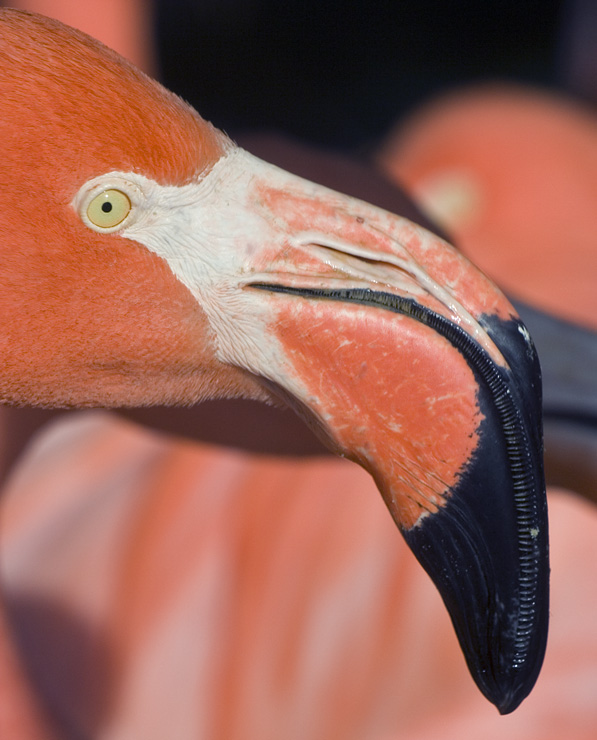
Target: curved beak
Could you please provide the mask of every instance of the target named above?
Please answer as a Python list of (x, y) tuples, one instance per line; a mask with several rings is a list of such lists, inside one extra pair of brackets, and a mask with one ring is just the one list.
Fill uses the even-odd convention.
[(231, 150), (199, 184), (190, 225), (198, 248), (193, 268), (169, 252), (169, 265), (201, 302), (216, 336), (218, 360), (258, 376), (272, 394), (293, 406), (335, 452), (359, 463), (372, 474), (398, 527), (439, 590), (448, 609), (471, 673), (483, 693), (503, 713), (514, 710), (534, 686), (543, 660), (548, 624), (548, 531), (542, 453), (540, 369), (531, 339), (509, 302), (492, 283), (446, 242), (404, 219), (286, 173), (238, 149)]

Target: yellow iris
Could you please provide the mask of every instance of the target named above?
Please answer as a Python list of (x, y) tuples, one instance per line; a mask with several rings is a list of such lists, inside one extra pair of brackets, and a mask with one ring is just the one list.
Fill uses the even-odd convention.
[(87, 216), (90, 222), (99, 228), (103, 228), (108, 229), (113, 228), (122, 222), (127, 216), (131, 209), (131, 202), (126, 194), (119, 190), (113, 189), (107, 189), (96, 195), (87, 207)]

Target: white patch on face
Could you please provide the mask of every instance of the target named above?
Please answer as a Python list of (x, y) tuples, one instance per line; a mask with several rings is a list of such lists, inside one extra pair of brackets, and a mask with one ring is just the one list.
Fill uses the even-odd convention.
[[(276, 339), (267, 332), (267, 321), (272, 319), (264, 292), (242, 289), (253, 278), (256, 258), (266, 245), (280, 245), (282, 235), (249, 202), (252, 181), (262, 167), (269, 166), (240, 149), (233, 149), (218, 161), (206, 176), (196, 182), (180, 186), (165, 186), (136, 173), (111, 172), (89, 181), (75, 197), (73, 204), (87, 226), (101, 233), (114, 233), (143, 245), (166, 261), (174, 274), (189, 290), (201, 305), (216, 335), (218, 359), (277, 381), (284, 363), (283, 354)], [(102, 229), (89, 222), (86, 212), (87, 205), (104, 189), (122, 190), (131, 202), (133, 208), (122, 224), (115, 228)]]

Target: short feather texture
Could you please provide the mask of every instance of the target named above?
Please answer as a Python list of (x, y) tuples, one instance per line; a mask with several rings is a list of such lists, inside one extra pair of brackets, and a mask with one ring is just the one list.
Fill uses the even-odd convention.
[(211, 330), (199, 305), (162, 260), (139, 245), (115, 235), (95, 234), (84, 226), (70, 204), (77, 191), (88, 179), (114, 170), (140, 172), (162, 184), (184, 184), (205, 174), (231, 143), (185, 103), (116, 54), (88, 36), (49, 19), (3, 8), (0, 12), (0, 188), (3, 204), (0, 214), (0, 389), (0, 401), (41, 405), (136, 405), (156, 403), (191, 403), (210, 396), (260, 395), (241, 371), (221, 366), (214, 358)]

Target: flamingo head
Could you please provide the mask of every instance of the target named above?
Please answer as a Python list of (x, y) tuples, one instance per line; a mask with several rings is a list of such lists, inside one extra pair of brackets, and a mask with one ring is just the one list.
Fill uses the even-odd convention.
[(57, 22), (36, 15), (0, 9), (0, 129), (4, 152), (0, 165), (0, 285), (0, 399), (7, 403), (55, 406), (193, 404), (209, 397), (243, 396), (292, 405), (334, 451), (363, 465), (373, 476), (401, 532), (438, 587), (450, 613), (470, 669), (482, 692), (504, 712), (512, 711), (531, 690), (540, 669), (546, 640), (548, 601), (547, 527), (542, 462), (540, 370), (530, 336), (501, 292), (450, 245), (411, 222), (282, 171), (240, 149), (183, 102), (96, 41)]

